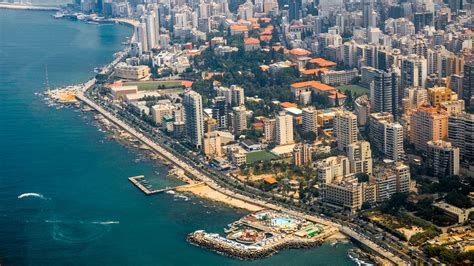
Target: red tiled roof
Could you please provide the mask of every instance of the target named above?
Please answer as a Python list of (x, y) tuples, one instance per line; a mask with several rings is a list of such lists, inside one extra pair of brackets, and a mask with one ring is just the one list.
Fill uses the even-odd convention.
[(321, 67), (327, 67), (336, 66), (336, 63), (322, 58), (314, 58), (310, 60), (309, 59), (309, 63), (311, 63), (319, 65)]

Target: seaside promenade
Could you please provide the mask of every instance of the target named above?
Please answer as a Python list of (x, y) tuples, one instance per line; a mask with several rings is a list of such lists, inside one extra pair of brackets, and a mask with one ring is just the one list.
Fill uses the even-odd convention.
[(189, 175), (194, 176), (196, 180), (204, 183), (211, 188), (230, 197), (234, 198), (265, 208), (288, 213), (308, 220), (313, 222), (318, 223), (335, 228), (366, 246), (395, 265), (410, 265), (405, 261), (379, 246), (369, 239), (348, 227), (337, 224), (327, 219), (302, 213), (292, 210), (255, 198), (251, 198), (219, 185), (215, 181), (209, 177), (180, 159), (153, 141), (106, 110), (85, 96), (83, 93), (94, 85), (95, 80), (91, 80), (79, 89), (77, 91), (76, 97), (94, 109), (108, 119), (138, 139), (143, 143), (162, 156), (171, 163), (184, 171)]

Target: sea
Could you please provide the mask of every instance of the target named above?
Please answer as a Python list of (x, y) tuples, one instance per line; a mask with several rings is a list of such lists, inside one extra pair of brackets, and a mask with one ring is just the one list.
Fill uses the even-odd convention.
[(200, 229), (223, 233), (223, 227), (248, 213), (186, 194), (165, 193), (147, 197), (127, 180), (129, 176), (144, 175), (162, 188), (180, 183), (167, 175), (168, 169), (135, 150), (111, 140), (94, 119), (93, 114), (49, 104), (39, 93), (45, 90), (47, 76), (51, 87), (56, 87), (84, 82), (94, 75), (93, 68), (109, 63), (113, 58), (113, 54), (123, 48), (122, 44), (132, 33), (132, 28), (120, 25), (92, 25), (64, 19), (53, 19), (50, 11), (0, 10), (0, 265), (291, 265), (355, 265), (346, 252), (355, 246), (351, 243), (327, 244), (310, 250), (284, 250), (272, 257), (255, 261), (239, 261), (190, 244), (185, 239), (190, 232)]

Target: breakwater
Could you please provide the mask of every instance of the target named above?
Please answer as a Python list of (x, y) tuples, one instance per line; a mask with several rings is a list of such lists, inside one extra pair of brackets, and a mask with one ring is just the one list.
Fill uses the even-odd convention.
[(197, 246), (209, 249), (221, 254), (243, 260), (252, 260), (261, 259), (275, 254), (282, 249), (305, 249), (312, 248), (322, 245), (322, 239), (299, 239), (291, 237), (282, 238), (275, 242), (262, 245), (246, 245), (227, 239), (216, 234), (211, 234), (201, 230), (192, 233), (187, 236), (187, 241)]

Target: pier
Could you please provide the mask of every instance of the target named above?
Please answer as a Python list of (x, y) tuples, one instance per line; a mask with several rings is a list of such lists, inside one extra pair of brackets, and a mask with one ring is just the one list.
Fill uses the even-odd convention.
[(160, 193), (187, 187), (201, 184), (202, 183), (197, 183), (181, 185), (172, 187), (168, 187), (157, 189), (151, 189), (145, 186), (139, 181), (144, 180), (145, 180), (145, 176), (144, 175), (140, 175), (138, 176), (130, 177), (128, 178), (130, 182), (131, 182), (144, 193), (148, 196), (149, 195), (159, 194)]

